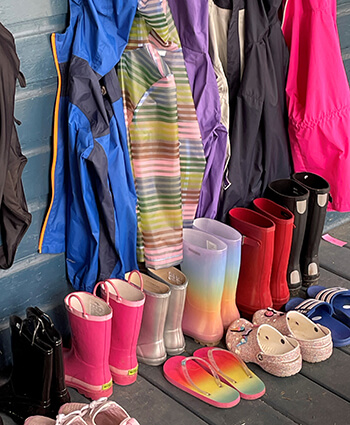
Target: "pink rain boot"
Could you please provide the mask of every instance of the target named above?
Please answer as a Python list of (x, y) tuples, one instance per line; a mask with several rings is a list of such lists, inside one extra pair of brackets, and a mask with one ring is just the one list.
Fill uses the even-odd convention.
[[(113, 311), (112, 326), (111, 345), (109, 359), (109, 364), (113, 380), (117, 385), (128, 385), (134, 383), (137, 378), (138, 364), (136, 354), (136, 347), (140, 331), (141, 323), (145, 300), (145, 296), (143, 292), (143, 287), (142, 278), (139, 272), (135, 270), (134, 272), (140, 275), (141, 289), (140, 289), (122, 279), (110, 279), (104, 282), (101, 293), (103, 297), (106, 301), (108, 292), (110, 296), (109, 303)], [(95, 294), (97, 287), (101, 282), (94, 289)], [(108, 290), (103, 289), (107, 286)]]
[(67, 310), (71, 328), (72, 340), (71, 350), (64, 352), (65, 379), (66, 385), (75, 388), (82, 394), (91, 399), (97, 399), (101, 397), (108, 397), (112, 394), (113, 390), (111, 373), (109, 367), (109, 361), (112, 321), (112, 309), (104, 300), (87, 292), (79, 291), (70, 294), (65, 297), (64, 302)]

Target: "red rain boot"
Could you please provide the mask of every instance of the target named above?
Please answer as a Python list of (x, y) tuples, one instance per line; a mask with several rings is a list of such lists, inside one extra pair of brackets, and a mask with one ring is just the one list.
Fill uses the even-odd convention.
[(273, 304), (274, 309), (279, 310), (289, 300), (290, 296), (287, 278), (287, 271), (292, 241), (294, 220), (294, 216), (289, 210), (274, 202), (268, 199), (262, 198), (258, 198), (253, 201), (254, 209), (274, 222), (275, 226), (274, 254), (272, 268), (270, 287)]
[(65, 378), (66, 385), (77, 389), (80, 393), (91, 399), (96, 400), (102, 397), (109, 397), (113, 391), (113, 386), (111, 373), (109, 367), (109, 359), (112, 323), (112, 309), (104, 300), (87, 292), (80, 291), (69, 294), (65, 298), (65, 304), (68, 314), (72, 336), (72, 343), (70, 351), (64, 351), (64, 356)]
[[(98, 285), (102, 284), (102, 297), (106, 300), (109, 291), (109, 303), (113, 311), (112, 325), (111, 344), (109, 359), (109, 364), (113, 380), (117, 385), (129, 385), (135, 382), (137, 378), (138, 364), (136, 354), (136, 347), (140, 331), (141, 323), (145, 300), (143, 289), (142, 277), (138, 271), (132, 271), (140, 275), (141, 289), (138, 288), (126, 281), (121, 279), (109, 279), (96, 285), (94, 291), (95, 294)], [(107, 284), (108, 292), (104, 289)]]
[(234, 208), (229, 211), (230, 225), (242, 234), (243, 240), (240, 271), (237, 289), (237, 305), (242, 315), (250, 319), (256, 310), (272, 307), (272, 301), (270, 288), (270, 284), (274, 247), (275, 225), (270, 219), (254, 211), (244, 208)]

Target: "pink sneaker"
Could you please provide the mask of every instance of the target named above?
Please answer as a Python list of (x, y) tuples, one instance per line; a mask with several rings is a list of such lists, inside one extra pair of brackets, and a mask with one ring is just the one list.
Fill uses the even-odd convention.
[[(87, 425), (140, 425), (136, 419), (130, 417), (128, 413), (119, 405), (115, 402), (103, 397), (89, 404), (79, 403), (65, 403), (59, 410), (59, 414), (67, 415), (77, 411), (82, 412), (82, 418)], [(31, 424), (34, 425), (47, 425), (45, 424)]]
[(83, 418), (84, 411), (79, 410), (73, 410), (67, 414), (61, 414), (63, 413), (57, 415), (56, 420), (48, 417), (44, 416), (37, 415), (28, 417), (25, 421), (23, 425), (88, 425), (86, 421)]
[(299, 372), (302, 366), (302, 360), (299, 343), (296, 339), (282, 335), (277, 329), (267, 324), (263, 324), (259, 326), (255, 325), (244, 319), (239, 319), (230, 324), (226, 334), (226, 345), (229, 350), (239, 355), (244, 362), (252, 362), (257, 364), (267, 372), (275, 376), (284, 377), (293, 375)]
[(279, 330), (283, 334), (294, 338), (299, 342), (303, 360), (312, 363), (320, 362), (329, 358), (333, 351), (333, 346), (331, 332), (328, 328), (314, 322), (306, 316), (296, 311), (291, 310), (285, 313), (269, 308), (257, 311), (254, 315), (252, 320), (255, 325), (268, 324)]

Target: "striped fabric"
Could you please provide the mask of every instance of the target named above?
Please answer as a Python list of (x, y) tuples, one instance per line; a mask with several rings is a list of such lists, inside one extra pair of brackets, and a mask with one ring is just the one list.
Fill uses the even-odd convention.
[(321, 290), (314, 297), (315, 299), (329, 303), (332, 303), (332, 299), (333, 297), (341, 294), (342, 295), (350, 295), (350, 290), (346, 288), (340, 287), (333, 287), (331, 288), (325, 288)]
[(179, 39), (167, 2), (161, 0), (139, 1), (138, 10), (130, 33), (129, 42), (118, 66), (118, 73), (123, 94), (125, 116), (127, 121), (129, 149), (133, 170), (138, 201), (138, 261), (145, 261), (146, 266), (157, 269), (179, 264), (182, 260), (182, 227), (191, 225), (197, 208), (205, 164), (205, 158), (198, 124)]
[(314, 299), (305, 299), (293, 309), (299, 312), (308, 316), (308, 313), (321, 306), (327, 306), (328, 310), (332, 310), (332, 307), (327, 303), (326, 302)]

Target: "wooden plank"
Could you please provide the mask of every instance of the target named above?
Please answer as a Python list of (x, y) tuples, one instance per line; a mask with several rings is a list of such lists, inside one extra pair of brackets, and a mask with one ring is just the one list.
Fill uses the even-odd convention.
[[(205, 425), (205, 422), (192, 413), (148, 382), (139, 376), (136, 382), (130, 386), (120, 386), (114, 385), (113, 395), (108, 399), (114, 401), (121, 406), (142, 425), (159, 425), (166, 424), (189, 425)], [(68, 388), (72, 402), (76, 402), (88, 404), (92, 402), (80, 394), (74, 389)], [(6, 415), (2, 414), (4, 425), (16, 425), (14, 421)]]
[(8, 327), (8, 318), (12, 313), (21, 316), (25, 314), (25, 309), (30, 305), (37, 305), (45, 310), (49, 310), (62, 303), (64, 296), (72, 290), (66, 279), (66, 271), (64, 255), (36, 254), (16, 262), (9, 270), (0, 270), (0, 288), (1, 292), (0, 303), (0, 329)]
[(323, 240), (321, 240), (319, 254), (320, 266), (329, 271), (346, 279), (350, 280), (350, 270), (349, 266), (350, 262), (350, 250), (344, 247), (339, 247)]
[(350, 402), (350, 381), (349, 383), (350, 375), (349, 369), (350, 359), (350, 355), (336, 348), (335, 348), (331, 357), (325, 361), (313, 364), (305, 362), (303, 362), (303, 366), (300, 373), (326, 389)]
[[(162, 366), (154, 367), (143, 364), (139, 364), (139, 374), (155, 386), (191, 411), (209, 424), (221, 425), (232, 424), (259, 425), (290, 424), (294, 423), (290, 419), (286, 418), (277, 411), (264, 403), (264, 398), (251, 401), (245, 400), (241, 400), (239, 404), (229, 409), (219, 409), (209, 405), (172, 385), (164, 378), (163, 373)], [(193, 339), (186, 337), (186, 350), (184, 355), (192, 355), (194, 351), (201, 346), (194, 342)]]
[(325, 269), (324, 270), (321, 266), (320, 271), (320, 277), (319, 284), (328, 288), (332, 287), (337, 286), (345, 287), (350, 289), (350, 281)]
[[(142, 425), (170, 424), (197, 425), (203, 425), (206, 423), (167, 395), (162, 392), (140, 376), (138, 376), (137, 381), (133, 384), (129, 386), (120, 386), (114, 385), (114, 390), (110, 400), (116, 401), (119, 404), (133, 417)], [(90, 401), (73, 389), (68, 389), (74, 402), (76, 401), (88, 403)]]
[(139, 374), (155, 386), (209, 424), (221, 425), (232, 424), (259, 425), (273, 425), (292, 424), (293, 422), (286, 418), (277, 411), (266, 404), (263, 399), (250, 401), (246, 400), (241, 400), (239, 404), (229, 409), (218, 409), (179, 389), (170, 383), (163, 377), (162, 366), (154, 367), (140, 364), (139, 369)]
[[(348, 372), (350, 358), (348, 354), (336, 348), (331, 357), (327, 360), (323, 362), (312, 364), (304, 361), (301, 372), (293, 377), (283, 378), (279, 378), (264, 372), (261, 368), (251, 363), (247, 365), (262, 379), (266, 386), (266, 393), (261, 400), (277, 410), (292, 420), (298, 423), (307, 424), (317, 423), (312, 416), (316, 416), (322, 424), (331, 424), (331, 411), (326, 408), (321, 407), (322, 403), (318, 400), (318, 396), (322, 395), (323, 401), (327, 400), (325, 392), (336, 401), (341, 406), (345, 400), (350, 401), (349, 370)], [(186, 351), (190, 356), (199, 346), (190, 338), (186, 338)], [(298, 416), (294, 412), (294, 408), (297, 412), (296, 405), (293, 405), (295, 397), (301, 401)], [(329, 421), (322, 422), (323, 416)], [(315, 398), (311, 404), (308, 399)], [(344, 422), (334, 420), (334, 423), (342, 423)], [(288, 387), (290, 382), (292, 382), (292, 386)], [(310, 415), (308, 412), (310, 403)], [(290, 404), (288, 398), (292, 400)], [(300, 415), (306, 415), (305, 418)], [(321, 409), (319, 414), (316, 413)]]
[(45, 196), (49, 193), (49, 189), (51, 161), (51, 152), (49, 146), (43, 146), (45, 147), (30, 151), (22, 152), (27, 156), (28, 161), (23, 170), (22, 179), (27, 202), (28, 202), (39, 197), (41, 198)]
[(343, 6), (338, 8), (339, 14), (337, 18), (338, 31), (339, 35), (340, 43), (342, 49), (344, 49), (350, 46), (350, 27), (349, 23), (350, 19), (350, 8), (348, 3), (347, 5), (343, 5)]
[[(350, 249), (350, 222), (348, 221), (332, 229), (328, 232), (327, 233), (331, 236), (344, 242), (347, 242), (347, 245), (344, 246)], [(330, 242), (325, 241), (328, 243)]]
[(36, 0), (33, 2), (28, 2), (28, 0), (18, 0), (14, 1), (3, 1), (1, 5), (1, 21), (5, 26), (10, 24), (28, 21), (40, 18), (46, 16), (53, 16), (67, 13), (68, 9), (68, 4), (67, 0)]
[(34, 35), (29, 37), (21, 38), (16, 40), (17, 53), (21, 62), (21, 69), (26, 78), (27, 83), (29, 84), (33, 82), (48, 79), (57, 76), (56, 70), (52, 56), (50, 40), (50, 33), (43, 33), (45, 34)]
[(40, 148), (44, 146), (51, 146), (52, 142), (52, 135), (53, 121), (52, 121), (56, 91), (56, 84), (47, 86), (43, 85), (41, 88), (34, 91), (27, 91), (29, 97), (23, 97), (19, 100), (16, 99), (15, 108), (15, 117), (23, 123), (17, 127), (20, 144), (23, 152), (26, 151)]
[(7, 25), (8, 30), (13, 34), (17, 43), (20, 38), (29, 37), (34, 35), (41, 34), (45, 33), (50, 34), (54, 32), (63, 32), (69, 23), (68, 18), (66, 14), (60, 14), (60, 15), (45, 17), (40, 17), (42, 18)]
[(249, 364), (252, 370), (264, 381), (268, 392), (264, 395), (263, 399), (267, 404), (280, 412), (287, 417), (299, 424), (308, 425), (313, 425), (346, 424), (350, 415), (350, 403), (342, 398), (336, 395), (299, 373), (299, 374), (286, 378), (277, 378), (261, 370), (258, 366)]

